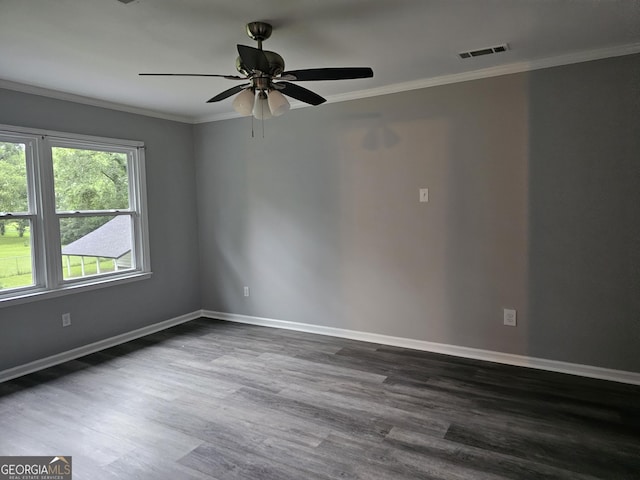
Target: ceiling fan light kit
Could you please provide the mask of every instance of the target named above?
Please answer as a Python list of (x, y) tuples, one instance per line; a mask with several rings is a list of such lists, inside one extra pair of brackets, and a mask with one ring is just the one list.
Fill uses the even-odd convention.
[(276, 117), (281, 115), (285, 113), (290, 109), (290, 105), (284, 95), (277, 90), (273, 89), (267, 94), (268, 98), (268, 105), (272, 115)]
[(189, 76), (220, 77), (231, 80), (244, 80), (249, 82), (228, 89), (211, 98), (208, 103), (220, 101), (235, 95), (232, 105), (235, 111), (242, 115), (251, 115), (260, 120), (282, 115), (290, 109), (290, 105), (285, 95), (308, 104), (316, 106), (327, 101), (323, 97), (305, 88), (289, 82), (304, 81), (337, 80), (367, 78), (373, 77), (373, 70), (368, 67), (355, 67), (321, 68), (285, 71), (284, 59), (275, 52), (263, 50), (262, 43), (272, 35), (272, 25), (258, 21), (246, 24), (247, 35), (258, 43), (258, 48), (237, 44), (238, 55), (235, 67), (242, 76), (213, 74), (191, 74), (139, 73), (145, 76)]
[(254, 117), (259, 120), (265, 120), (270, 118), (273, 116), (270, 110), (266, 92), (261, 91), (256, 94), (256, 101), (254, 106), (253, 113)]
[(234, 110), (240, 114), (245, 116), (252, 115), (255, 102), (255, 92), (251, 89), (244, 89), (243, 91), (236, 95), (232, 103)]

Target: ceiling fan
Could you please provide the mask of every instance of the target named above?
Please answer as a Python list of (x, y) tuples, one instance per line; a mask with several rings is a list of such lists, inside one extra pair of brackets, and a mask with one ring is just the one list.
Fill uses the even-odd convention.
[(141, 76), (179, 76), (220, 77), (231, 80), (244, 80), (248, 82), (230, 88), (209, 99), (208, 103), (220, 101), (237, 94), (232, 105), (237, 112), (244, 115), (253, 115), (260, 120), (280, 115), (289, 109), (289, 104), (283, 94), (306, 103), (316, 106), (323, 103), (327, 100), (316, 93), (290, 82), (304, 81), (337, 80), (367, 78), (373, 77), (373, 69), (366, 67), (317, 68), (285, 71), (284, 59), (277, 53), (262, 49), (262, 42), (271, 36), (272, 26), (268, 23), (256, 21), (246, 25), (247, 35), (258, 43), (258, 48), (237, 44), (238, 55), (235, 67), (242, 76), (234, 75), (175, 73), (140, 73)]

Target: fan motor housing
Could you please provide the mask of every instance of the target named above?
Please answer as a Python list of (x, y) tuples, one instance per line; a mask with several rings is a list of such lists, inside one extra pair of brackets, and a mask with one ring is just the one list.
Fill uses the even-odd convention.
[[(278, 54), (274, 52), (270, 51), (263, 51), (268, 61), (269, 65), (269, 72), (262, 72), (271, 76), (275, 76), (279, 75), (283, 72), (285, 68), (285, 64), (283, 58)], [(241, 58), (238, 56), (236, 59), (236, 69), (241, 73), (245, 75), (249, 76), (251, 72), (242, 62)]]

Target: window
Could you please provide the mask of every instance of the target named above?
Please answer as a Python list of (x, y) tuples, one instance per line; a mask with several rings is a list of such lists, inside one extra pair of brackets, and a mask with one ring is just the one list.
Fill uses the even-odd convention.
[(150, 276), (145, 200), (144, 147), (141, 142), (108, 139), (4, 126), (0, 126), (0, 305), (40, 296), (50, 296), (113, 283)]

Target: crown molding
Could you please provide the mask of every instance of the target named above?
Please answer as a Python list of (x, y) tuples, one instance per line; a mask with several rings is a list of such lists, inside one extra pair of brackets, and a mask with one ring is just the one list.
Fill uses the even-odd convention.
[(339, 102), (408, 91), (449, 84), (519, 73), (560, 66), (640, 53), (640, 42), (627, 45), (588, 51), (575, 52), (563, 55), (524, 62), (520, 62), (471, 71), (393, 84), (386, 86), (336, 95), (327, 98), (328, 102), (335, 103)]
[(0, 79), (0, 88), (10, 90), (66, 101), (92, 106), (130, 113), (140, 115), (185, 123), (194, 123), (194, 117), (182, 116), (165, 113), (113, 102), (98, 99), (56, 90)]
[[(629, 44), (572, 53), (476, 70), (392, 84), (380, 87), (327, 96), (327, 103), (335, 103), (372, 97), (450, 84), (542, 69), (608, 58), (640, 53), (640, 43)], [(0, 88), (11, 90), (104, 108), (184, 123), (199, 124), (234, 119), (243, 117), (234, 111), (202, 116), (182, 116), (155, 111), (44, 88), (0, 79)], [(291, 103), (291, 109), (310, 107), (305, 103), (296, 101)]]

